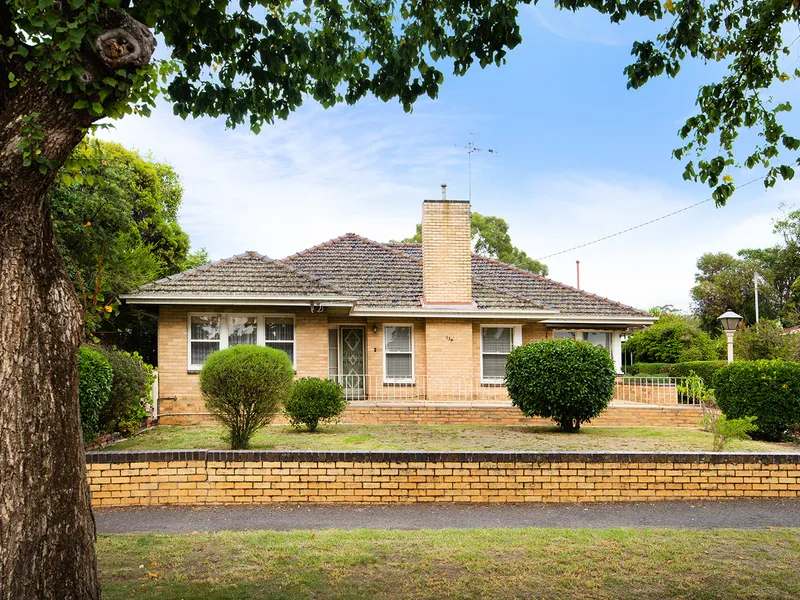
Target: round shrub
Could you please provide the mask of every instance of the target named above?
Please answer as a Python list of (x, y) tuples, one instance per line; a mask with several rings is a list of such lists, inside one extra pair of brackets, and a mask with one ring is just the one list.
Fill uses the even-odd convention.
[(142, 358), (136, 353), (131, 354), (123, 351), (99, 347), (96, 349), (107, 358), (113, 370), (113, 381), (109, 398), (100, 412), (99, 429), (108, 433), (117, 431), (125, 435), (132, 435), (137, 432), (142, 421), (147, 415), (145, 404), (153, 401), (150, 397), (151, 389), (154, 380), (153, 367), (143, 362)]
[(91, 443), (97, 438), (99, 431), (99, 418), (101, 410), (107, 401), (111, 390), (113, 378), (113, 370), (108, 360), (99, 351), (87, 346), (83, 346), (79, 348), (78, 357), (79, 394), (81, 423), (83, 432), (83, 439), (85, 444)]
[(733, 363), (719, 370), (714, 377), (715, 396), (719, 407), (728, 419), (737, 419), (750, 416), (756, 418), (755, 423), (758, 429), (752, 436), (769, 440), (779, 440), (788, 429), (800, 423), (800, 363), (788, 362), (777, 359), (773, 360), (741, 361)]
[(613, 362), (607, 350), (589, 343), (566, 339), (536, 341), (514, 349), (508, 357), (506, 368), (506, 385), (514, 406), (519, 407), (526, 416), (537, 416), (554, 420), (564, 431), (577, 432), (582, 422), (587, 422), (596, 417), (607, 407), (613, 396), (616, 374)]
[(200, 372), (200, 388), (205, 400), (205, 407), (227, 428), (226, 441), (230, 443), (232, 449), (245, 449), (249, 447), (250, 440), (257, 430), (268, 424), (287, 397), (292, 383), (293, 365), (285, 352), (273, 348), (250, 345), (242, 345), (215, 352), (209, 356)]
[(284, 410), (289, 419), (292, 426), (299, 430), (304, 425), (312, 432), (316, 430), (320, 421), (329, 422), (337, 419), (346, 406), (346, 402), (341, 385), (334, 380), (323, 380), (312, 377), (307, 377), (295, 381), (284, 405)]

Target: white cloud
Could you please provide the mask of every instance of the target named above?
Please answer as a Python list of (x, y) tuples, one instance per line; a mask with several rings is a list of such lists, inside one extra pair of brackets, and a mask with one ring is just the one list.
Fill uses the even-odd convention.
[[(160, 106), (151, 119), (129, 118), (102, 135), (171, 163), (182, 177), (185, 189), (181, 220), (195, 247), (206, 246), (215, 259), (253, 249), (278, 258), (350, 231), (382, 241), (410, 236), (420, 218), (422, 198), (439, 196), (439, 182), (464, 182), (451, 187), (450, 197), (466, 197), (466, 158), (462, 148), (455, 146), (464, 116), (438, 113), (423, 103), (410, 119), (395, 106), (374, 102), (359, 110), (304, 107), (290, 121), (277, 123), (256, 136), (243, 129), (225, 133), (223, 123), (211, 120), (182, 122)], [(668, 303), (687, 309), (695, 262), (704, 251), (729, 251), (772, 244), (771, 223), (780, 201), (792, 198), (796, 187), (786, 186), (767, 195), (755, 184), (738, 193), (725, 209), (716, 209), (711, 202), (665, 220), (576, 251), (546, 259), (554, 279), (575, 285), (575, 259), (581, 260), (581, 285), (587, 290), (641, 308)], [(504, 217), (511, 225), (512, 240), (532, 256), (541, 257), (627, 228), (704, 199), (708, 189), (691, 185), (671, 186), (627, 173), (558, 171), (534, 172), (499, 176), (473, 203), (474, 211)]]

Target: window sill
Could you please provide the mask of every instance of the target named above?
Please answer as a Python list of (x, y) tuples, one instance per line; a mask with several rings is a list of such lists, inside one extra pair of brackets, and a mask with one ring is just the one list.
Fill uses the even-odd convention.
[(201, 370), (201, 368), (200, 367), (194, 368), (195, 367), (190, 367), (187, 371), (188, 374), (199, 374)]
[(402, 382), (398, 382), (384, 381), (383, 384), (384, 387), (415, 387), (416, 383), (413, 381)]
[(481, 387), (506, 387), (504, 383), (503, 382), (483, 381), (481, 383)]

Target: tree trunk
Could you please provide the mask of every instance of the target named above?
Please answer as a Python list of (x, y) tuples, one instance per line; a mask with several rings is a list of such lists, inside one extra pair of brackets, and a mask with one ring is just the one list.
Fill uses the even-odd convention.
[(79, 413), (76, 351), (83, 337), (79, 305), (56, 244), (45, 191), (56, 175), (53, 168), (43, 175), (36, 164), (23, 168), (19, 147), (19, 116), (35, 114), (44, 134), (43, 154), (61, 164), (83, 135), (88, 122), (81, 122), (71, 107), (73, 101), (43, 85), (30, 82), (0, 110), (0, 308), (0, 600), (43, 599), (100, 599), (94, 547), (95, 527), (90, 505)]

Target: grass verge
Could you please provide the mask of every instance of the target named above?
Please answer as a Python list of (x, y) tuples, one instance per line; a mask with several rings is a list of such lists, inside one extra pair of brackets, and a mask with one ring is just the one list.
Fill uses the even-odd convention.
[(641, 530), (479, 529), (471, 530), (405, 531), (234, 532), (182, 535), (102, 535), (97, 545), (105, 600), (140, 599), (231, 600), (266, 599), (428, 599), (451, 598), (478, 599), (546, 598), (595, 599), (731, 598), (776, 599), (800, 597), (800, 529), (679, 531)]
[[(512, 451), (640, 451), (649, 452), (711, 451), (713, 435), (705, 431), (681, 428), (582, 427), (579, 434), (565, 434), (553, 427), (529, 426), (392, 426), (338, 424), (323, 427), (315, 433), (299, 432), (288, 426), (270, 426), (258, 432), (251, 443), (253, 449), (314, 450)], [(219, 427), (178, 427), (160, 426), (107, 448), (113, 450), (223, 449), (228, 448), (222, 440), (223, 430)], [(726, 445), (725, 451), (756, 452), (791, 452), (800, 450), (800, 444), (775, 444), (749, 440), (733, 440)]]

